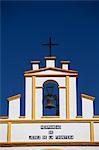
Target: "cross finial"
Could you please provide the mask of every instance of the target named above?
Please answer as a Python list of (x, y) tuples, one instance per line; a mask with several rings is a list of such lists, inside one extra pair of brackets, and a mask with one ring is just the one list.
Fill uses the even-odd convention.
[(59, 44), (55, 43), (52, 43), (51, 37), (49, 37), (49, 42), (45, 44), (41, 44), (44, 46), (48, 46), (49, 47), (50, 57), (52, 56), (52, 46), (57, 46)]

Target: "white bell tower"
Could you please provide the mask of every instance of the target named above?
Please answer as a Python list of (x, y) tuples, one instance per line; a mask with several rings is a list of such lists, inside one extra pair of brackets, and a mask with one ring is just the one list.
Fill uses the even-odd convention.
[[(50, 118), (55, 120), (56, 119), (61, 119), (59, 120), (66, 119), (72, 119), (76, 118), (77, 114), (77, 100), (76, 83), (76, 79), (78, 76), (78, 72), (73, 70), (69, 70), (69, 69), (66, 65), (66, 69), (62, 68), (56, 68), (55, 63), (56, 57), (54, 56), (50, 56), (52, 57), (45, 57), (46, 63), (46, 68), (42, 68), (35, 70), (26, 71), (25, 74), (24, 73), (26, 83), (25, 84), (25, 92), (26, 110), (26, 118), (31, 119), (40, 120), (44, 119), (46, 120)], [(43, 111), (43, 102), (44, 96), (43, 98), (44, 83), (47, 81), (53, 81), (57, 82), (58, 86), (59, 94), (59, 115), (57, 116), (54, 115), (50, 116), (44, 116)], [(68, 65), (69, 61), (63, 61), (60, 63), (67, 65)], [(36, 61), (38, 64), (39, 61)], [(32, 63), (35, 62), (34, 60)], [(50, 109), (49, 110), (50, 112)]]

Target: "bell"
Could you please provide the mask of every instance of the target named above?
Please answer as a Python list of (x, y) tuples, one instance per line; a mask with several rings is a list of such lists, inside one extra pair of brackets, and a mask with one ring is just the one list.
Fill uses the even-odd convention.
[(48, 86), (46, 87), (47, 91), (47, 95), (45, 95), (46, 99), (46, 103), (47, 103), (45, 107), (45, 108), (52, 109), (50, 108), (55, 108), (55, 103), (54, 105), (55, 97), (53, 94), (53, 91), (54, 87), (52, 86)]
[(55, 100), (53, 96), (54, 95), (47, 95), (46, 99), (47, 101), (47, 105), (44, 107), (50, 109), (52, 108), (55, 108), (54, 101)]

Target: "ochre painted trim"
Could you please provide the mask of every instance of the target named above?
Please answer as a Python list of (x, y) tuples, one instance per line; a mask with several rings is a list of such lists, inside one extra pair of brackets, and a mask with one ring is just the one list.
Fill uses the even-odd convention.
[(26, 116), (19, 116), (19, 118), (26, 118)]
[(86, 99), (94, 101), (95, 97), (84, 94), (81, 94), (81, 98), (86, 98)]
[(94, 142), (94, 123), (92, 121), (90, 124), (90, 141), (93, 142)]
[[(31, 74), (24, 74), (25, 77), (30, 77), (34, 76), (39, 77), (66, 77), (66, 75), (64, 74), (33, 74), (29, 73)], [(74, 74), (68, 74), (68, 76), (73, 77), (77, 77), (78, 79), (78, 75), (73, 73)]]
[(43, 116), (40, 118), (60, 118), (60, 116)]
[(69, 84), (69, 76), (66, 76), (66, 119), (70, 119), (70, 96), (69, 93), (70, 95), (69, 91), (69, 87), (70, 89)]
[(83, 118), (83, 116), (76, 116), (76, 118)]
[(68, 119), (60, 120), (62, 119), (58, 120), (60, 119), (56, 120), (0, 120), (0, 122), (1, 124), (10, 122), (13, 123), (81, 123), (79, 122), (84, 123), (88, 123), (92, 122), (95, 123), (99, 123), (99, 119)]
[(24, 146), (99, 146), (99, 142), (84, 142), (80, 141), (82, 142), (16, 142), (8, 143), (4, 142), (0, 143), (0, 146), (3, 147), (14, 147), (21, 146), (19, 147)]
[(17, 100), (15, 99), (21, 98), (21, 94), (17, 94), (17, 95), (9, 97), (10, 98), (7, 98), (8, 101)]
[(8, 122), (8, 126), (7, 135), (7, 142), (10, 143), (11, 141), (11, 122)]
[(32, 79), (32, 119), (35, 120), (35, 106), (36, 108), (35, 103), (35, 93), (36, 95), (35, 90), (35, 76), (33, 76)]
[(43, 88), (43, 86), (37, 86), (34, 88)]
[(41, 62), (39, 61), (32, 61), (29, 63), (34, 64), (39, 64)]
[(66, 73), (76, 73), (78, 76), (78, 72), (74, 70), (67, 70), (60, 68), (53, 67), (50, 67), (46, 68), (42, 68), (35, 70), (25, 71), (24, 74), (33, 73), (41, 72), (42, 71), (51, 70), (58, 71)]
[(10, 117), (6, 116), (0, 116), (0, 119), (8, 119)]
[(56, 58), (56, 56), (52, 56), (50, 57), (44, 57), (46, 61), (47, 60), (55, 60)]
[(92, 117), (94, 118), (99, 118), (99, 116), (97, 115), (95, 116)]
[(61, 64), (70, 64), (70, 61), (61, 61)]

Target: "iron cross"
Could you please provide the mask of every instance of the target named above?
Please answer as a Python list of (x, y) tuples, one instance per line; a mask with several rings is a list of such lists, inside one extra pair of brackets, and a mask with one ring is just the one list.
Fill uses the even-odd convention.
[(52, 46), (57, 46), (59, 44), (55, 43), (52, 43), (51, 37), (49, 37), (49, 42), (45, 44), (41, 44), (44, 46), (48, 46), (50, 51), (49, 50), (50, 54), (50, 58), (52, 55)]

